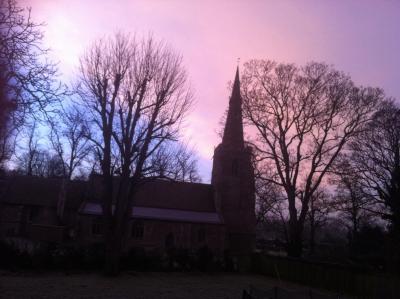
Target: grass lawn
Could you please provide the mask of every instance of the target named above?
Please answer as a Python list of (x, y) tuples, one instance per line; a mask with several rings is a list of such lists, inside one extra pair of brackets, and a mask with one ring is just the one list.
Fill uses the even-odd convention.
[(28, 272), (0, 272), (0, 298), (42, 299), (55, 298), (94, 298), (162, 298), (167, 299), (171, 298), (208, 299), (225, 299), (229, 298), (236, 299), (241, 298), (243, 288), (247, 288), (251, 283), (254, 287), (267, 289), (276, 285), (291, 290), (305, 290), (306, 288), (295, 284), (287, 283), (282, 283), (264, 276), (257, 275), (222, 273), (215, 274), (195, 273), (143, 273), (131, 272), (125, 273), (116, 278), (107, 278), (95, 273), (73, 274), (55, 273), (49, 272), (41, 274)]

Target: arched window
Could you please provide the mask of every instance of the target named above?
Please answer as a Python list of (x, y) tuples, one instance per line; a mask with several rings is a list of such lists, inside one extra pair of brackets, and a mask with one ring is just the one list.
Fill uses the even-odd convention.
[(134, 239), (140, 240), (143, 239), (144, 233), (144, 225), (143, 221), (137, 220), (136, 220), (132, 223), (131, 236)]

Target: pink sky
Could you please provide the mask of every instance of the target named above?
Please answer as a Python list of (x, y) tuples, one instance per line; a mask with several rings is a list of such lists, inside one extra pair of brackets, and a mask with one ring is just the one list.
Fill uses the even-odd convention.
[(195, 93), (196, 104), (188, 118), (184, 135), (198, 151), (201, 175), (206, 183), (210, 179), (213, 149), (220, 141), (216, 132), (219, 128), (219, 122), (228, 104), (227, 82), (233, 79), (238, 57), (244, 62), (252, 58), (264, 58), (284, 62), (303, 64), (310, 60), (326, 62), (349, 74), (357, 84), (383, 87), (388, 95), (400, 99), (400, 1), (327, 1), (257, 1), (221, 0), (217, 1), (199, 0), (184, 1), (84, 0), (26, 0), (19, 2), (24, 6), (31, 6), (34, 20), (47, 22), (45, 42), (53, 51), (54, 60), (60, 61), (60, 69), (66, 82), (73, 77), (81, 52), (95, 39), (120, 30), (145, 35), (151, 32), (156, 38), (164, 40), (182, 55)]

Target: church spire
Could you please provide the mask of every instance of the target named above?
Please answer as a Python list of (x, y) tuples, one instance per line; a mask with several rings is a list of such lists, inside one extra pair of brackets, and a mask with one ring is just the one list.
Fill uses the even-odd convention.
[(222, 141), (222, 145), (233, 148), (238, 149), (242, 149), (244, 146), (243, 132), (242, 111), (242, 100), (240, 92), (239, 67), (237, 67), (235, 78), (229, 103), (229, 107)]
[(227, 237), (226, 240), (228, 248), (234, 253), (248, 253), (252, 252), (255, 242), (255, 200), (254, 171), (252, 163), (252, 154), (251, 149), (244, 147), (242, 112), (242, 101), (240, 90), (239, 69), (237, 68), (235, 78), (229, 103), (229, 106), (222, 142), (214, 149), (213, 166), (211, 182), (215, 191), (214, 198), (216, 208), (224, 220)]

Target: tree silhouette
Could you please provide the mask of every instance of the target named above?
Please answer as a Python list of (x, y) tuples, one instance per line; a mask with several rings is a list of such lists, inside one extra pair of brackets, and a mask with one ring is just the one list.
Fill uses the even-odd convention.
[(92, 151), (87, 137), (90, 136), (89, 127), (85, 118), (84, 112), (79, 110), (79, 108), (75, 106), (71, 106), (64, 111), (58, 113), (55, 119), (50, 119), (48, 123), (50, 128), (49, 140), (52, 148), (59, 160), (63, 161), (62, 165), (64, 166), (62, 171), (64, 177), (71, 179), (77, 169)]
[(197, 182), (201, 182), (201, 178), (198, 172), (196, 155), (193, 150), (191, 150), (187, 144), (177, 143), (179, 144), (171, 144), (171, 142), (166, 142), (148, 159), (146, 168), (152, 169), (148, 174), (148, 176), (152, 176), (169, 179), (176, 181)]
[(65, 89), (56, 81), (57, 71), (56, 65), (47, 59), (48, 50), (42, 46), (43, 35), (42, 28), (44, 24), (36, 23), (31, 19), (31, 10), (19, 7), (15, 0), (0, 0), (0, 113), (0, 163), (9, 156), (10, 147), (6, 144), (6, 139), (11, 136), (11, 131), (25, 123), (27, 117), (39, 118), (39, 112), (46, 113), (53, 109), (52, 104), (58, 103), (59, 97), (65, 93)]
[(335, 165), (335, 169), (334, 171), (335, 175), (332, 181), (336, 186), (336, 195), (332, 203), (335, 210), (339, 212), (338, 217), (342, 224), (347, 227), (349, 240), (349, 245), (351, 245), (356, 238), (360, 230), (362, 224), (367, 222), (372, 215), (370, 211), (373, 207), (373, 205), (364, 194), (360, 180), (361, 180), (360, 174), (355, 171), (352, 167), (350, 158), (346, 155), (341, 155)]
[[(133, 203), (134, 195), (146, 174), (152, 172), (153, 165), (145, 162), (167, 141), (174, 141), (178, 136), (180, 124), (190, 106), (192, 97), (187, 85), (186, 73), (182, 66), (181, 57), (168, 48), (165, 44), (157, 42), (151, 37), (139, 40), (129, 35), (119, 33), (111, 38), (98, 40), (88, 49), (80, 61), (80, 77), (77, 91), (86, 107), (94, 129), (90, 139), (95, 145), (100, 162), (104, 183), (103, 210), (106, 227), (106, 272), (115, 275), (118, 271), (119, 256), (122, 246), (122, 240)], [(118, 190), (113, 190), (113, 173), (118, 173), (120, 177)], [(114, 203), (112, 194), (117, 194)]]
[(372, 121), (366, 130), (361, 133), (350, 145), (351, 152), (348, 161), (353, 172), (357, 174), (359, 184), (363, 194), (369, 202), (376, 206), (368, 208), (370, 211), (381, 216), (390, 222), (390, 228), (393, 235), (400, 239), (400, 132), (400, 108), (392, 101), (385, 101), (381, 103), (380, 109), (375, 114)]
[(315, 250), (317, 232), (327, 223), (328, 219), (328, 215), (333, 209), (331, 198), (329, 193), (325, 189), (320, 187), (319, 189), (314, 192), (310, 199), (310, 205), (307, 219), (308, 218), (310, 229), (310, 238), (309, 242), (310, 248), (310, 254), (314, 254)]
[(349, 77), (322, 63), (310, 63), (301, 68), (291, 64), (278, 64), (272, 61), (254, 60), (245, 64), (242, 80), (242, 88), (245, 116), (249, 124), (258, 130), (254, 146), (260, 158), (259, 164), (270, 170), (265, 179), (277, 186), (285, 193), (288, 205), (289, 223), (289, 238), (288, 255), (299, 257), (302, 253), (303, 230), (311, 199), (335, 160), (344, 147), (366, 124), (370, 119), (377, 101), (384, 96), (379, 89), (355, 87)]

